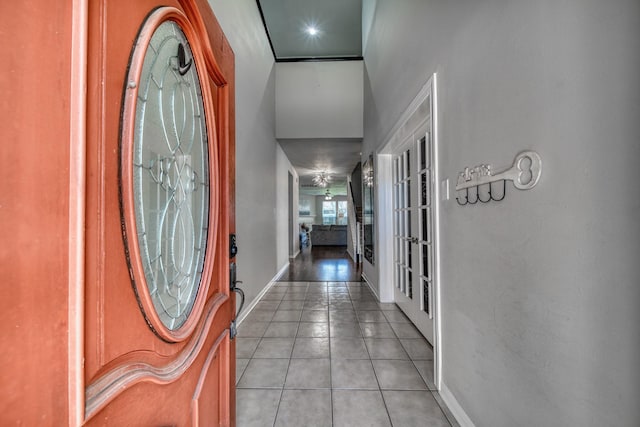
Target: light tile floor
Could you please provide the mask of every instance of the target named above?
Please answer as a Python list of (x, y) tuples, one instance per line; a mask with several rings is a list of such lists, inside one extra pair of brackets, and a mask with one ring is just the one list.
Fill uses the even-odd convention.
[(432, 348), (399, 309), (393, 304), (379, 304), (366, 285), (360, 282), (277, 282), (240, 325), (237, 340), (237, 427), (272, 426), (350, 426), (393, 426), (404, 427), (459, 426), (433, 388), (432, 376), (433, 356)]

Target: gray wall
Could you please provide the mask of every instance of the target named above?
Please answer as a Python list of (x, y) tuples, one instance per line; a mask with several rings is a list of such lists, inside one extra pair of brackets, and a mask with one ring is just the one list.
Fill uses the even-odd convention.
[(363, 65), (362, 61), (324, 61), (322, 62), (292, 62), (278, 63), (276, 67), (276, 136), (280, 139), (351, 138), (362, 138), (363, 132)]
[[(209, 2), (225, 33), (235, 54), (236, 76), (236, 208), (237, 237), (239, 250), (237, 258), (238, 278), (244, 282), (243, 287), (249, 304), (271, 280), (279, 269), (283, 252), (288, 254), (288, 244), (285, 231), (279, 234), (275, 216), (277, 212), (287, 211), (287, 170), (278, 170), (277, 155), (279, 149), (275, 136), (275, 64), (255, 1), (251, 0), (210, 0)], [(275, 241), (279, 250), (273, 251)], [(282, 191), (285, 197), (277, 197)]]
[[(315, 223), (320, 216), (320, 212), (316, 212), (316, 200), (315, 196), (304, 194), (299, 193), (299, 203), (305, 202), (308, 203), (309, 209), (310, 207), (309, 215), (302, 216), (298, 216), (298, 224), (305, 223), (308, 227)], [(293, 207), (299, 211), (299, 206)]]
[(497, 1), (395, 0), (365, 2), (365, 121), (364, 156), (381, 147), (398, 118), (433, 72), (438, 72), (440, 157), (439, 166), (443, 178), (450, 178), (453, 187), (458, 170), (481, 163), (508, 166), (520, 150), (536, 149), (543, 159), (543, 176), (537, 187), (529, 191), (516, 191), (510, 183), (504, 202), (461, 207), (453, 199), (443, 202), (442, 231), (442, 284), (443, 382), (476, 426), (640, 426), (640, 309), (640, 275), (638, 265), (640, 242), (637, 164), (640, 159), (640, 4), (637, 0)]

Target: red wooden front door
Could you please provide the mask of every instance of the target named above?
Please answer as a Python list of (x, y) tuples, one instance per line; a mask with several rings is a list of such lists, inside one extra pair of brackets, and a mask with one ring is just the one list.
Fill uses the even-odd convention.
[[(234, 232), (233, 165), (233, 55), (206, 1), (105, 0), (89, 4), (89, 17), (87, 168), (85, 327), (85, 419), (88, 425), (204, 425), (229, 425), (233, 424), (235, 355), (230, 334), (230, 325), (234, 315), (235, 301), (229, 290), (229, 234)], [(128, 99), (136, 98), (140, 104), (142, 87), (132, 87), (131, 74), (136, 59), (132, 52), (135, 40), (138, 45), (145, 44), (141, 31), (144, 22), (151, 29), (167, 20), (177, 21), (187, 36), (200, 75), (210, 152), (210, 225), (204, 269), (200, 292), (207, 291), (195, 302), (190, 316), (176, 334), (163, 333), (139, 289), (134, 294), (133, 290), (143, 273), (136, 277), (135, 246), (130, 245), (136, 236), (127, 225), (127, 218), (133, 217), (126, 195), (132, 193), (126, 173), (130, 144), (126, 137), (136, 108), (127, 108)]]
[[(0, 244), (0, 272), (3, 278), (1, 322), (5, 328), (0, 376), (0, 425), (214, 426), (235, 424), (235, 345), (229, 327), (235, 315), (235, 297), (229, 290), (229, 235), (235, 232), (234, 207), (234, 58), (230, 47), (206, 0), (64, 0), (58, 1), (26, 0), (17, 3), (1, 2), (0, 19), (6, 40), (0, 50), (9, 65), (0, 72), (1, 155)], [(183, 326), (172, 332), (162, 331), (152, 313), (142, 311), (150, 307), (134, 280), (144, 274), (134, 260), (136, 248), (126, 244), (136, 237), (126, 223), (132, 214), (125, 198), (131, 184), (123, 173), (127, 144), (127, 96), (138, 93), (127, 79), (134, 45), (139, 38), (139, 31), (154, 13), (157, 20), (177, 20), (185, 31), (201, 81), (210, 162), (208, 231), (200, 291)]]

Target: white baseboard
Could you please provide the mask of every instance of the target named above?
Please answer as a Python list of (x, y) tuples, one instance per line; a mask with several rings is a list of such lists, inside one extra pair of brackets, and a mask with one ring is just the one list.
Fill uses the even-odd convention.
[(440, 395), (447, 406), (461, 427), (475, 427), (474, 423), (471, 420), (457, 400), (448, 388), (444, 382), (441, 382), (441, 387), (439, 391)]
[(263, 296), (268, 292), (270, 288), (274, 286), (278, 279), (285, 271), (289, 266), (288, 262), (280, 269), (272, 279), (262, 290), (251, 303), (245, 308), (241, 314), (236, 320), (237, 326), (239, 326), (242, 322), (251, 312), (260, 301)]
[(289, 263), (286, 263), (276, 274), (270, 283), (271, 285), (279, 279), (289, 266)]
[(300, 254), (300, 250), (296, 251), (293, 255), (288, 258), (293, 259), (294, 259)]
[(367, 285), (372, 292), (376, 297), (379, 302), (380, 300), (380, 298), (378, 293), (371, 284), (371, 283), (367, 277), (363, 272), (361, 275)]

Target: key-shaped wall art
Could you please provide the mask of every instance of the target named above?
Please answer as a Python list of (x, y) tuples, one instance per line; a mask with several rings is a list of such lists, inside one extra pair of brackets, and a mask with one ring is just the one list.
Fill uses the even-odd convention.
[[(492, 200), (497, 201), (503, 200), (506, 194), (506, 180), (513, 181), (514, 186), (518, 189), (523, 190), (528, 190), (534, 187), (538, 182), (540, 178), (542, 170), (542, 162), (539, 154), (533, 151), (523, 151), (516, 156), (511, 167), (501, 171), (494, 172), (491, 165), (483, 164), (472, 168), (466, 167), (463, 171), (459, 173), (456, 186), (456, 192), (465, 190), (465, 196), (463, 202), (458, 195), (455, 200), (461, 205), (472, 204), (479, 202), (486, 203)], [(496, 192), (492, 183), (502, 181), (503, 185), (502, 192)], [(476, 195), (475, 200), (470, 199), (469, 194), (469, 189), (475, 187), (476, 189)], [(488, 184), (485, 198), (481, 197), (480, 186)]]

